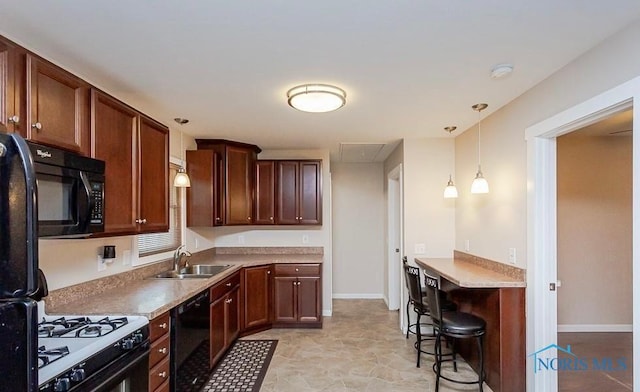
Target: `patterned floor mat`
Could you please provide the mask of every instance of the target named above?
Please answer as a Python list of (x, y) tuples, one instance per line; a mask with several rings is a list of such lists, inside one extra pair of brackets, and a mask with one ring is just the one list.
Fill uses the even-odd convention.
[(176, 388), (177, 392), (188, 392), (199, 391), (209, 378), (209, 340), (204, 340), (198, 347), (183, 363), (179, 368), (176, 384)]
[(202, 392), (258, 392), (260, 388), (277, 344), (277, 340), (238, 340), (223, 358), (214, 370), (209, 380), (202, 390)]

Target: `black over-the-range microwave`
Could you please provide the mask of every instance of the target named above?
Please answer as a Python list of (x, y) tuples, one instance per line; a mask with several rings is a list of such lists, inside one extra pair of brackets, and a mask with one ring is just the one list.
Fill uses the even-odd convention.
[(104, 199), (105, 165), (104, 161), (93, 159), (55, 148), (29, 142), (28, 143), (34, 163), (37, 185), (38, 237), (64, 237), (68, 238), (89, 236), (93, 233), (104, 232)]

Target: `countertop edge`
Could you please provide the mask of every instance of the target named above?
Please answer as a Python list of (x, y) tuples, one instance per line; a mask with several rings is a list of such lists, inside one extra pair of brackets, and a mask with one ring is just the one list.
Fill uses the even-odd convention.
[[(483, 266), (476, 265), (468, 261), (452, 258), (415, 258), (415, 262), (422, 268), (432, 270), (449, 281), (462, 288), (526, 288), (526, 282), (517, 280), (504, 274), (481, 267)], [(478, 280), (473, 280), (466, 278), (460, 278), (442, 268), (439, 269), (436, 263), (448, 263), (447, 268), (466, 269), (471, 271), (461, 271), (459, 272), (478, 275)]]

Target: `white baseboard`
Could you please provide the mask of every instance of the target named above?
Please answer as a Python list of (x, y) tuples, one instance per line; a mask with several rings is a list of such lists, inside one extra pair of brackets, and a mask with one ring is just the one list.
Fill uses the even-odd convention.
[(331, 317), (332, 315), (332, 310), (328, 309), (323, 309), (322, 314), (325, 317)]
[(633, 332), (632, 324), (558, 324), (558, 332)]
[(333, 294), (333, 299), (384, 299), (383, 295), (381, 294)]

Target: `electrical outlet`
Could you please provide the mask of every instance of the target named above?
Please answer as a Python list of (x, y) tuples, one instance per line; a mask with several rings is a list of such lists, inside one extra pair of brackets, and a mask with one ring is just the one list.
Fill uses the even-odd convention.
[(308, 244), (309, 242), (309, 236), (305, 234), (306, 235), (302, 235), (302, 243), (304, 244)]
[(194, 243), (194, 248), (197, 249), (199, 248), (199, 242), (197, 238), (195, 238)]
[(126, 266), (127, 265), (131, 265), (131, 252), (130, 250), (126, 250), (122, 252), (122, 264)]
[(243, 235), (239, 235), (238, 238), (238, 243), (241, 244), (245, 244), (245, 236)]
[(468, 240), (465, 240), (465, 251), (470, 251), (470, 240), (466, 239)]
[(512, 264), (516, 264), (516, 248), (509, 248), (509, 262)]
[(422, 244), (415, 244), (414, 249), (414, 253), (417, 255), (422, 255), (426, 253), (426, 245), (421, 243)]
[(106, 263), (103, 262), (103, 260), (102, 256), (98, 255), (97, 256), (97, 271), (100, 272), (105, 271), (106, 269)]

